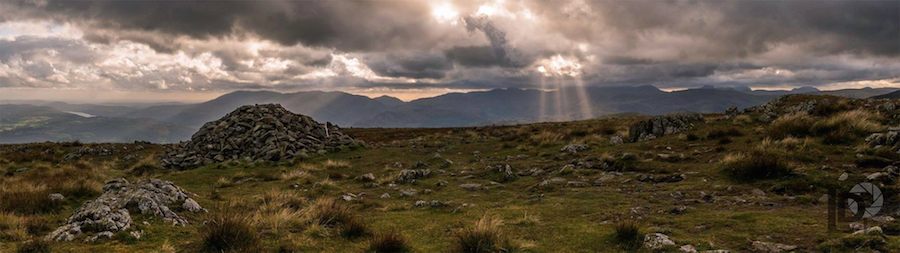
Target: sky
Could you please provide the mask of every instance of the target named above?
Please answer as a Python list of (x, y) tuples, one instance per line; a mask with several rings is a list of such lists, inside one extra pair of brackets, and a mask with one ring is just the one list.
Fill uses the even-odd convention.
[(697, 0), (601, 1), (579, 0), (555, 1), (506, 0), (362, 1), (229, 0), (175, 1), (126, 0), (115, 1), (8, 0), (0, 2), (0, 99), (33, 99), (98, 101), (202, 101), (233, 90), (263, 89), (280, 91), (335, 90), (370, 96), (391, 95), (406, 100), (448, 93), (499, 88), (541, 88), (544, 83), (590, 86), (626, 86), (651, 85), (668, 90), (712, 85), (722, 87), (748, 86), (757, 89), (787, 89), (803, 86), (831, 89), (873, 87), (900, 87), (900, 1), (709, 1)]

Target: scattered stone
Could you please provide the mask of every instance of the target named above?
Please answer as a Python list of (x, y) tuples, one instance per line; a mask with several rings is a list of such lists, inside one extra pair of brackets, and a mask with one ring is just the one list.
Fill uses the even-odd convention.
[(95, 242), (108, 239), (110, 239), (115, 235), (111, 232), (109, 231), (106, 231), (95, 234), (94, 236), (89, 237), (84, 241), (88, 242)]
[(194, 207), (196, 202), (190, 198), (189, 194), (171, 182), (155, 179), (147, 179), (132, 183), (123, 178), (108, 181), (103, 188), (103, 192), (97, 199), (87, 202), (79, 208), (75, 212), (67, 221), (65, 225), (58, 228), (47, 236), (47, 240), (70, 241), (83, 234), (92, 233), (96, 236), (88, 238), (94, 240), (104, 237), (107, 232), (110, 234), (128, 229), (132, 225), (131, 210), (146, 215), (159, 217), (176, 225), (184, 225), (189, 222), (177, 214), (169, 206), (191, 207), (185, 209), (192, 212), (206, 211), (198, 205)]
[(356, 199), (357, 197), (357, 195), (350, 193), (346, 193), (341, 196), (341, 199), (345, 201), (352, 201)]
[(797, 246), (777, 243), (757, 241), (752, 241), (751, 247), (754, 252), (776, 253), (785, 252), (789, 252), (797, 249)]
[(340, 128), (330, 123), (320, 123), (308, 116), (293, 113), (276, 104), (242, 106), (218, 120), (206, 123), (188, 142), (183, 142), (170, 148), (162, 158), (161, 163), (165, 168), (184, 169), (230, 160), (245, 159), (259, 161), (269, 161), (290, 160), (296, 157), (302, 157), (309, 153), (318, 153), (328, 151), (337, 151), (347, 147), (359, 145), (354, 139), (340, 132)]
[(609, 142), (611, 143), (609, 144), (616, 145), (623, 144), (624, 142), (624, 140), (622, 136), (617, 135), (613, 135), (612, 137), (611, 135)]
[(849, 175), (849, 174), (845, 172), (841, 174), (838, 179), (840, 181), (844, 181), (848, 179)]
[(696, 248), (692, 245), (684, 245), (679, 248), (680, 253), (681, 252), (686, 253), (697, 253), (697, 252)]
[(405, 169), (401, 170), (395, 181), (398, 183), (407, 183), (405, 184), (415, 183), (417, 179), (425, 178), (431, 175), (431, 169)]
[(629, 141), (633, 142), (649, 140), (668, 135), (678, 133), (693, 127), (694, 123), (703, 121), (703, 117), (701, 114), (691, 113), (679, 113), (655, 117), (635, 123), (629, 129)]
[(358, 181), (363, 182), (373, 182), (377, 179), (376, 178), (373, 173), (367, 173), (356, 177), (357, 182)]
[(380, 198), (383, 199), (387, 199), (391, 198), (391, 195), (389, 193), (385, 193), (381, 195)]
[(676, 215), (680, 215), (686, 213), (687, 209), (687, 207), (685, 206), (678, 206), (671, 208), (668, 212), (671, 214)]
[(444, 180), (439, 180), (435, 185), (438, 187), (444, 187), (449, 184), (448, 181)]
[(881, 227), (879, 226), (875, 226), (859, 230), (852, 233), (852, 235), (883, 235), (883, 231)]
[(516, 180), (519, 177), (514, 172), (509, 164), (499, 164), (492, 166), (488, 166), (487, 170), (488, 174), (492, 174), (492, 180), (496, 180), (502, 182), (508, 182)]
[(416, 195), (418, 192), (414, 189), (408, 189), (404, 190), (401, 190), (400, 193), (401, 197), (410, 197)]
[(143, 235), (143, 231), (132, 231), (129, 233), (134, 239), (138, 239), (139, 240)]
[(638, 176), (637, 180), (642, 182), (657, 183), (671, 183), (683, 181), (685, 178), (685, 174), (677, 174), (661, 176), (657, 176), (644, 174)]
[(480, 190), (483, 188), (481, 184), (473, 183), (465, 183), (467, 184), (463, 184), (459, 185), (459, 187), (465, 190), (471, 191), (475, 191)]
[(449, 205), (447, 203), (437, 200), (433, 200), (429, 202), (423, 200), (419, 200), (415, 202), (414, 206), (418, 208), (428, 207), (433, 208), (441, 208), (446, 207)]
[(567, 187), (576, 188), (581, 188), (588, 187), (591, 185), (586, 182), (580, 181), (568, 181), (566, 184)]
[(584, 144), (569, 144), (561, 148), (560, 152), (568, 153), (571, 154), (575, 154), (579, 152), (585, 151), (589, 149), (589, 146), (588, 146)]
[(541, 187), (545, 187), (558, 185), (562, 185), (567, 183), (569, 181), (564, 178), (559, 177), (555, 177), (550, 179), (542, 181), (539, 185)]
[(58, 193), (51, 193), (53, 194), (49, 194), (49, 196), (48, 196), (51, 201), (61, 201), (65, 200), (65, 198), (62, 194)]
[(659, 233), (651, 233), (653, 234), (646, 235), (644, 239), (643, 246), (648, 249), (653, 250), (660, 250), (664, 249), (668, 247), (673, 247), (676, 245), (667, 235)]

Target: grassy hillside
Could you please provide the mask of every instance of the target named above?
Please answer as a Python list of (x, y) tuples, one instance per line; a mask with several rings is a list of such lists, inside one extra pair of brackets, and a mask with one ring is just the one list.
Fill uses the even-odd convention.
[[(249, 227), (245, 250), (263, 252), (365, 252), (376, 242), (387, 244), (391, 235), (402, 237), (413, 252), (468, 252), (464, 244), (481, 237), (518, 252), (594, 252), (649, 251), (631, 247), (629, 229), (637, 229), (636, 234), (665, 233), (677, 244), (668, 251), (690, 244), (701, 250), (727, 249), (736, 252), (751, 251), (754, 240), (798, 246), (800, 251), (900, 250), (900, 223), (868, 221), (883, 228), (883, 235), (852, 235), (848, 223), (839, 223), (837, 232), (827, 231), (827, 207), (822, 197), (828, 187), (850, 187), (899, 159), (897, 153), (865, 146), (864, 137), (900, 123), (897, 111), (883, 111), (865, 101), (831, 97), (797, 96), (782, 99), (775, 109), (780, 115), (770, 123), (762, 121), (764, 112), (757, 111), (735, 116), (709, 114), (692, 130), (643, 142), (611, 144), (610, 137), (627, 134), (629, 125), (647, 117), (627, 116), (572, 122), (493, 127), (428, 129), (346, 129), (347, 134), (367, 142), (367, 147), (279, 163), (235, 161), (182, 171), (166, 171), (158, 167), (158, 157), (166, 147), (153, 144), (105, 144), (49, 143), (0, 146), (0, 228), (0, 252), (11, 252), (62, 224), (82, 202), (100, 195), (102, 183), (111, 178), (159, 178), (172, 181), (198, 196), (194, 197), (209, 213), (185, 214), (192, 225), (177, 227), (153, 218), (135, 215), (135, 226), (129, 231), (143, 231), (139, 240), (125, 231), (109, 240), (91, 243), (79, 241), (49, 243), (55, 252), (197, 252), (207, 247), (213, 230), (223, 214), (243, 218), (226, 228), (236, 231)], [(398, 177), (402, 170), (429, 169), (430, 175), (409, 182)], [(898, 183), (885, 181), (878, 184), (888, 197), (897, 192)], [(568, 144), (586, 144), (589, 149), (573, 153), (560, 151)], [(817, 101), (807, 113), (786, 113), (810, 102)], [(61, 192), (67, 199), (52, 203), (43, 196)], [(847, 172), (847, 180), (837, 179)]]

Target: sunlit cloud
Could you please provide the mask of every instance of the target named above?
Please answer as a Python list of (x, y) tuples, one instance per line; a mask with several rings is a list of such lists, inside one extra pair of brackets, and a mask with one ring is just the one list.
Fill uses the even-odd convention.
[(582, 73), (582, 66), (577, 59), (564, 57), (561, 55), (555, 55), (547, 59), (543, 59), (539, 61), (535, 71), (547, 77), (579, 77)]

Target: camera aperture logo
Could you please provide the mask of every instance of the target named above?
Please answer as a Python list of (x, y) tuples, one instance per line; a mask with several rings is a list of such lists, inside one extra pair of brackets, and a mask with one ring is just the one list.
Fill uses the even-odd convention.
[[(837, 228), (836, 224), (839, 222), (852, 222), (875, 217), (880, 213), (884, 206), (884, 197), (880, 188), (873, 184), (868, 182), (863, 182), (855, 185), (848, 191), (843, 191), (839, 193), (833, 188), (829, 189), (828, 212), (828, 227), (829, 231), (835, 231)], [(848, 209), (852, 215), (848, 216), (846, 212)]]

